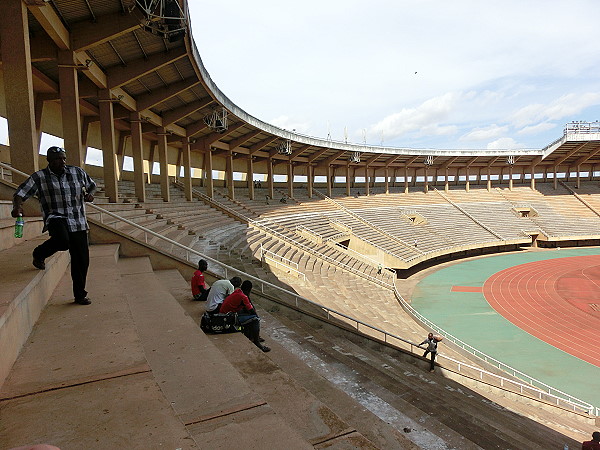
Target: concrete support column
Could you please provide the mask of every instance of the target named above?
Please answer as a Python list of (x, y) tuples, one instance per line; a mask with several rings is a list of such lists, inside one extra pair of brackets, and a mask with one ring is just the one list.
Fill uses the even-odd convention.
[(424, 172), (424, 192), (427, 193), (428, 193), (429, 186), (428, 185), (428, 171), (426, 166), (425, 165)]
[(167, 139), (168, 133), (164, 127), (160, 127), (157, 129), (158, 141), (158, 150), (160, 170), (160, 177), (161, 193), (164, 202), (170, 202), (170, 196), (168, 166), (168, 146)]
[(347, 163), (346, 168), (346, 196), (350, 196), (351, 191), (350, 172), (350, 165), (351, 164)]
[(274, 196), (274, 181), (273, 166), (273, 162), (272, 158), (268, 158), (267, 163), (267, 177), (268, 195), (272, 200)]
[(314, 168), (310, 162), (307, 166), (307, 194), (309, 198), (312, 198), (313, 196), (314, 173)]
[(254, 176), (253, 161), (253, 157), (250, 155), (248, 155), (247, 160), (247, 185), (249, 197), (250, 200), (253, 200), (255, 196), (254, 189)]
[(44, 106), (45, 102), (42, 95), (36, 93), (35, 98), (34, 112), (35, 116), (35, 126), (37, 142), (37, 146), (39, 149), (41, 143), (42, 131), (41, 126)]
[(103, 161), (103, 174), (106, 194), (110, 202), (114, 203), (118, 201), (117, 167), (113, 107), (110, 90), (104, 89), (99, 91), (99, 108), (100, 120), (101, 138)]
[(386, 166), (384, 170), (385, 184), (384, 189), (385, 187), (385, 194), (389, 194), (389, 168)]
[(212, 159), (212, 152), (209, 146), (205, 146), (204, 151), (204, 166), (205, 170), (206, 190), (206, 194), (211, 200), (214, 196), (213, 168)]
[[(83, 167), (84, 163), (84, 155), (82, 150), (81, 133), (81, 120), (79, 102), (79, 93), (77, 71), (76, 66), (77, 62), (73, 52), (67, 50), (58, 52), (58, 69), (60, 92), (62, 123), (64, 146), (67, 151), (67, 163), (73, 165)], [(108, 99), (110, 102), (110, 95), (105, 93), (103, 98), (108, 95)]]
[(414, 173), (413, 177), (412, 186), (415, 187), (417, 186), (417, 180), (418, 170), (415, 166), (414, 172), (412, 173)]
[(230, 150), (226, 157), (226, 182), (228, 190), (228, 195), (230, 199), (235, 200), (235, 194), (233, 174), (233, 154)]
[(193, 201), (192, 184), (192, 175), (191, 160), (190, 143), (188, 138), (184, 138), (182, 142), (182, 155), (184, 175), (183, 179), (184, 189), (185, 196), (187, 201)]
[[(22, 0), (3, 0), (2, 16), (0, 14), (0, 34), (3, 76), (10, 145), (10, 157), (12, 166), (28, 174), (32, 173), (39, 168), (38, 159), (39, 147), (35, 124), (35, 113), (31, 64), (30, 46), (27, 9)], [(25, 178), (15, 174), (12, 180), (16, 183), (20, 183)]]
[(444, 189), (445, 193), (449, 191), (449, 170), (446, 166), (445, 171)]
[(509, 190), (512, 191), (513, 189), (513, 166), (511, 165), (509, 169)]
[(535, 169), (533, 165), (531, 168), (531, 184), (530, 186), (532, 190), (535, 190)]
[(331, 198), (332, 196), (332, 169), (331, 165), (327, 165), (326, 169), (327, 181), (327, 196)]
[(579, 189), (580, 187), (581, 178), (580, 175), (580, 165), (576, 166), (577, 177), (576, 182), (576, 188)]
[(369, 196), (370, 194), (369, 172), (369, 168), (366, 164), (365, 167), (365, 195)]
[(288, 161), (287, 166), (287, 181), (288, 195), (290, 198), (294, 198), (293, 186), (294, 172), (294, 168), (293, 163), (292, 161)]
[(491, 177), (491, 171), (489, 166), (487, 169), (487, 190), (488, 192), (491, 191), (492, 186)]
[(470, 191), (470, 168), (468, 167), (467, 166), (465, 170), (466, 182), (465, 187), (465, 191), (468, 192)]
[(133, 112), (130, 116), (131, 130), (132, 148), (135, 192), (136, 196), (140, 202), (146, 202), (144, 169), (143, 148), (143, 142), (141, 118), (139, 112)]
[(408, 166), (405, 166), (404, 169), (404, 191), (406, 195), (409, 191), (408, 172)]
[(558, 176), (558, 166), (554, 166), (554, 170), (553, 185), (554, 190), (558, 189), (557, 188), (558, 182), (557, 174)]

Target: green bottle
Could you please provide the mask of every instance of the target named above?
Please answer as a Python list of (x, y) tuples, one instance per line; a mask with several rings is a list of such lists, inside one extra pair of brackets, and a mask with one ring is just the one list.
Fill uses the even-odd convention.
[(22, 215), (19, 215), (16, 220), (15, 225), (14, 237), (17, 238), (21, 238), (23, 237), (23, 233), (24, 221)]

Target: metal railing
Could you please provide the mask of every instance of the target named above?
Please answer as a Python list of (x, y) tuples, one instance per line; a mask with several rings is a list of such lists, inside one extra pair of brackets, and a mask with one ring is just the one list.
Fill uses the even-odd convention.
[(263, 248), (261, 243), (260, 250), (260, 260), (267, 260), (273, 262), (277, 266), (281, 266), (285, 270), (295, 273), (298, 277), (303, 279), (305, 282), (306, 278), (304, 273), (299, 270), (299, 265), (295, 262), (281, 256), (269, 250)]
[[(151, 246), (149, 236), (167, 244), (173, 257), (181, 257), (187, 262), (195, 266), (200, 258), (209, 261), (216, 267), (210, 267), (213, 273), (228, 278), (234, 274), (250, 279), (260, 288), (260, 292), (268, 295), (267, 290), (278, 292), (274, 299), (286, 303), (291, 302), (298, 310), (305, 306), (311, 306), (323, 310), (327, 319), (335, 318), (351, 324), (356, 331), (380, 339), (384, 342), (401, 349), (407, 350), (416, 355), (415, 351), (420, 345), (330, 308), (312, 301), (295, 293), (253, 276), (223, 263), (140, 225), (91, 203), (85, 204), (99, 215), (99, 223), (104, 224), (103, 220), (106, 215), (141, 231), (147, 245)], [(550, 400), (558, 406), (578, 412), (596, 416), (600, 414), (599, 408), (552, 387), (488, 356), (448, 333), (420, 314), (405, 301), (394, 284), (394, 293), (405, 309), (419, 321), (465, 350), (471, 349), (471, 353), (489, 364), (496, 363), (500, 369), (508, 372), (524, 380), (528, 380), (529, 384), (504, 377), (439, 353), (438, 357), (451, 364), (457, 373), (477, 381), (491, 384), (495, 381), (495, 386), (524, 396), (542, 401)], [(0, 163), (3, 167), (23, 176), (28, 175), (18, 170)], [(156, 246), (157, 250), (164, 252), (164, 248)], [(476, 378), (469, 375), (473, 373), (477, 374)], [(181, 254), (174, 252), (176, 248)], [(89, 218), (92, 222), (96, 219)], [(534, 383), (542, 387), (535, 386)]]

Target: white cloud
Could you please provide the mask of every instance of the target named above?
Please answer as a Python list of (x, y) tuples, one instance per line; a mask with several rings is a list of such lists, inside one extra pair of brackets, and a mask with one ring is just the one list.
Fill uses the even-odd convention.
[(290, 131), (294, 130), (299, 133), (306, 133), (310, 128), (309, 124), (296, 121), (287, 116), (280, 116), (273, 119), (268, 122), (269, 123), (283, 129)]
[(500, 126), (493, 124), (484, 128), (477, 128), (466, 134), (460, 137), (460, 141), (484, 141), (500, 137), (504, 135), (508, 132), (508, 126)]
[(505, 149), (520, 149), (527, 148), (525, 145), (517, 142), (513, 139), (509, 137), (503, 137), (487, 144), (486, 148), (490, 150)]
[(450, 92), (438, 97), (432, 98), (424, 102), (416, 108), (405, 108), (398, 112), (390, 115), (368, 128), (368, 134), (382, 135), (387, 139), (394, 139), (407, 133), (415, 131), (428, 130), (436, 131), (436, 134), (447, 134), (453, 131), (452, 127), (439, 125), (443, 120), (448, 118), (451, 112), (455, 107), (460, 97), (460, 93), (454, 93)]
[(585, 109), (591, 106), (600, 105), (600, 93), (594, 92), (589, 92), (582, 94), (578, 94), (572, 93), (564, 95), (545, 104), (539, 103), (531, 104), (521, 108), (511, 115), (509, 119), (515, 126), (521, 127), (548, 120), (560, 120), (580, 113)]
[(536, 125), (527, 126), (517, 132), (517, 134), (522, 135), (533, 135), (545, 132), (554, 129), (558, 126), (556, 123), (547, 122), (543, 122)]

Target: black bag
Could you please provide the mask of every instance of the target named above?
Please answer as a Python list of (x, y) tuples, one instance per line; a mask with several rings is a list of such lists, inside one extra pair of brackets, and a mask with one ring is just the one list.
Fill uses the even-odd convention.
[(237, 319), (237, 314), (232, 312), (225, 314), (210, 314), (206, 311), (201, 318), (200, 327), (206, 333), (232, 333), (240, 330), (240, 326)]

